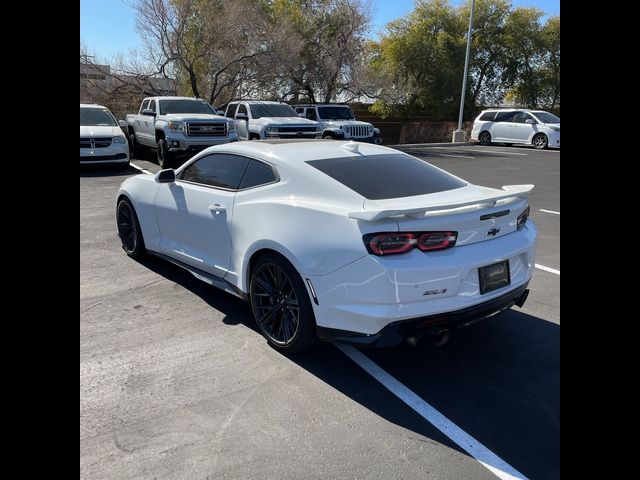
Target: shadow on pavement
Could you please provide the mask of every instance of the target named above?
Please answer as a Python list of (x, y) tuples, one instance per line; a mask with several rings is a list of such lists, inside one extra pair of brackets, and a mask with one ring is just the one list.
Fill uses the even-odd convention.
[[(529, 478), (559, 479), (559, 325), (524, 313), (514, 308), (492, 318), (458, 331), (444, 347), (418, 350), (408, 346), (386, 349), (360, 349), (370, 358), (469, 434)], [(324, 343), (306, 352), (287, 355), (289, 359), (329, 385), (384, 419), (423, 437), (416, 440), (439, 443), (466, 454), (448, 438), (393, 395), (332, 345)], [(150, 256), (139, 263), (196, 294), (213, 308), (225, 314), (224, 323), (231, 326), (242, 325), (259, 335), (248, 303), (216, 289), (196, 279), (189, 273), (166, 261)]]

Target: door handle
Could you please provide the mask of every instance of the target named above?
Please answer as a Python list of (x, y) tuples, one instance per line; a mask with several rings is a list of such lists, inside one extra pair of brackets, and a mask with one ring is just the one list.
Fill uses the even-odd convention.
[(226, 207), (220, 204), (216, 203), (209, 206), (209, 209), (210, 211), (215, 213), (216, 214), (225, 213), (226, 211)]

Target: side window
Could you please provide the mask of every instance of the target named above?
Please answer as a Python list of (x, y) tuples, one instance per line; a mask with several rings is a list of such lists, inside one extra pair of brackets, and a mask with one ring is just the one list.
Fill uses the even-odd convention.
[(230, 118), (234, 118), (238, 105), (239, 104), (230, 104), (227, 111), (226, 117)]
[(248, 118), (248, 113), (247, 108), (245, 104), (240, 104), (237, 111), (238, 115), (240, 113), (244, 113)]
[(256, 160), (251, 160), (242, 178), (239, 189), (243, 189), (271, 183), (277, 180), (272, 168), (268, 165)]
[(249, 159), (240, 156), (227, 154), (212, 154), (201, 158), (192, 164), (183, 171), (180, 178), (183, 180), (212, 186), (235, 190), (239, 187), (240, 181), (247, 166)]
[(508, 122), (512, 121), (512, 118), (516, 112), (498, 112), (496, 116), (494, 121), (499, 122)]
[(140, 113), (144, 110), (148, 108), (149, 102), (149, 101), (150, 100), (147, 99), (143, 100), (143, 101), (141, 105), (140, 112)]
[(482, 114), (480, 118), (478, 119), (481, 121), (489, 121), (493, 120), (496, 114), (496, 112), (487, 112), (483, 114)]
[(317, 118), (315, 108), (307, 108), (306, 114), (306, 118), (315, 121)]
[(149, 107), (155, 114), (156, 112), (156, 100), (150, 100)]
[(529, 119), (533, 120), (533, 116), (532, 118), (528, 113), (524, 112), (520, 112), (516, 113), (511, 121), (517, 123), (521, 123), (523, 124)]
[(301, 114), (299, 113), (304, 113), (304, 108), (300, 107), (299, 107), (295, 109), (296, 113)]

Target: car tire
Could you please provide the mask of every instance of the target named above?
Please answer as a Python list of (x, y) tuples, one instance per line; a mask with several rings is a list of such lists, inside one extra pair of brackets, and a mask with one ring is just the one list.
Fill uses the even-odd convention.
[(163, 169), (173, 168), (174, 162), (173, 155), (169, 152), (167, 148), (165, 139), (160, 138), (157, 143), (157, 161), (159, 166)]
[(329, 133), (323, 133), (322, 138), (322, 139), (326, 139), (333, 140), (335, 139), (334, 135)]
[(537, 149), (546, 149), (548, 146), (548, 140), (547, 136), (543, 133), (538, 133), (533, 137), (532, 142), (533, 146)]
[(491, 145), (492, 138), (490, 133), (488, 131), (484, 131), (480, 133), (478, 138), (480, 145), (487, 146)]
[(137, 141), (134, 133), (129, 134), (129, 143), (130, 157), (135, 158), (139, 158), (142, 156), (143, 150), (142, 152), (142, 147)]
[(145, 255), (146, 250), (141, 228), (134, 208), (130, 201), (125, 196), (117, 203), (116, 216), (118, 235), (122, 243), (122, 247), (130, 258), (138, 259)]
[(296, 352), (309, 348), (317, 342), (315, 318), (309, 295), (301, 277), (291, 263), (281, 256), (276, 254), (266, 254), (260, 257), (252, 269), (249, 293), (250, 304), (259, 329), (271, 346), (282, 352), (291, 353)]

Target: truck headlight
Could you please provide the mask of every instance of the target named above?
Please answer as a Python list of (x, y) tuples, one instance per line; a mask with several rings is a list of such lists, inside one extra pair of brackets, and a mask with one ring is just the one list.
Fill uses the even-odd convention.
[(127, 141), (125, 137), (123, 136), (117, 136), (112, 138), (112, 143), (118, 143), (123, 144), (127, 143)]
[(237, 129), (236, 126), (235, 122), (229, 122), (227, 125), (227, 131), (230, 133), (236, 132)]
[(168, 125), (169, 129), (173, 131), (182, 131), (183, 129), (183, 122), (179, 121), (170, 121)]
[(278, 133), (278, 127), (274, 126), (267, 126), (266, 128), (266, 132), (271, 134), (276, 133)]

